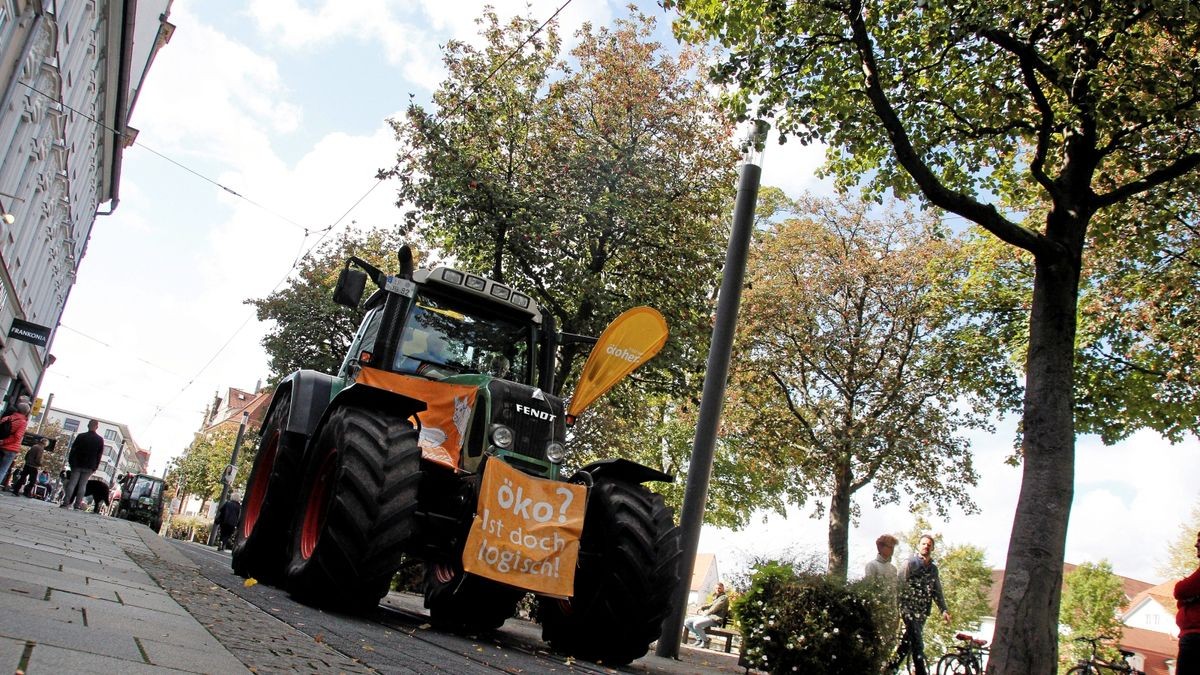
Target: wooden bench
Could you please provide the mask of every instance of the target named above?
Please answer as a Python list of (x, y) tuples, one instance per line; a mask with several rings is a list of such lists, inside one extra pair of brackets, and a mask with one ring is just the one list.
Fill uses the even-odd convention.
[[(713, 638), (722, 638), (725, 640), (724, 653), (731, 653), (734, 637), (740, 638), (740, 632), (717, 626), (712, 626), (705, 630), (707, 638), (704, 645), (707, 649)], [(691, 639), (691, 633), (685, 627), (682, 632), (681, 643), (688, 644)]]

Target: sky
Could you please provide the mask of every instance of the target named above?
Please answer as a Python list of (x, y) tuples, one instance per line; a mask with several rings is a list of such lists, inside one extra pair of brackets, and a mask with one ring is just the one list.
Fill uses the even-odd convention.
[[(398, 147), (386, 119), (400, 115), (410, 99), (425, 103), (444, 74), (439, 46), (451, 39), (478, 42), (474, 22), (482, 2), (362, 0), (352, 7), (331, 0), (175, 1), (169, 18), (178, 28), (154, 62), (131, 119), (138, 143), (125, 151), (119, 206), (113, 215), (98, 218), (51, 351), (57, 357), (38, 394), (44, 399), (53, 393), (55, 407), (127, 424), (139, 446), (151, 448), (150, 470), (158, 473), (190, 443), (210, 400), (230, 387), (252, 390), (268, 376), (267, 358), (260, 342), (267, 328), (243, 301), (267, 296), (286, 280), (298, 256), (347, 227), (387, 226), (399, 223), (393, 187), (375, 180), (376, 170), (391, 166)], [(1068, 562), (1109, 560), (1118, 574), (1160, 582), (1155, 570), (1199, 495), (1194, 478), (1200, 474), (1200, 445), (1193, 439), (1175, 447), (1144, 432), (1111, 448), (1090, 437), (1079, 438), (1076, 489), (1067, 544)], [(947, 544), (975, 544), (985, 549), (989, 565), (1003, 567), (1021, 471), (1003, 462), (1011, 452), (1016, 420), (998, 420), (996, 433), (970, 435), (981, 480), (974, 494), (981, 513), (931, 520)], [(786, 518), (754, 516), (754, 524), (740, 532), (704, 527), (699, 551), (716, 553), (723, 575), (741, 570), (754, 555), (825, 556), (826, 524), (797, 511)], [(829, 192), (829, 184), (815, 178), (822, 150), (793, 144), (766, 147), (762, 181), (797, 197), (804, 191)], [(875, 555), (873, 541), (880, 533), (909, 531), (914, 520), (902, 505), (874, 508), (865, 494), (858, 499), (863, 514), (850, 536), (851, 576)], [(607, 26), (624, 13), (625, 0), (588, 0), (570, 3), (559, 17), (565, 39), (584, 21)], [(526, 0), (491, 0), (501, 17), (525, 12)], [(531, 0), (529, 12), (540, 19), (551, 16), (563, 1)], [(669, 43), (669, 16), (645, 0), (642, 9), (660, 18), (661, 39)]]

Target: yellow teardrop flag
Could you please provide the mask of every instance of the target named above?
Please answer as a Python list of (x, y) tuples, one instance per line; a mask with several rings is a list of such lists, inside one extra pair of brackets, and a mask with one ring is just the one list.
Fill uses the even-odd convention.
[(620, 315), (604, 330), (591, 352), (567, 412), (568, 418), (574, 418), (623, 378), (658, 353), (667, 340), (668, 330), (665, 320), (659, 312), (651, 307), (642, 306), (630, 309)]

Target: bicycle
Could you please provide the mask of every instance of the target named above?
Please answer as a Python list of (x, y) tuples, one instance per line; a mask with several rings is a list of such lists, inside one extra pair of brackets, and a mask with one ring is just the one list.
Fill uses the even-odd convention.
[(965, 633), (956, 633), (955, 638), (960, 641), (955, 650), (944, 655), (938, 660), (935, 671), (936, 675), (982, 675), (984, 671), (984, 662), (988, 654), (986, 647), (988, 640), (975, 639), (972, 635)]
[(1120, 660), (1111, 662), (1101, 659), (1097, 654), (1101, 642), (1113, 639), (1107, 636), (1097, 636), (1076, 638), (1075, 642), (1088, 642), (1091, 646), (1091, 654), (1088, 659), (1079, 661), (1077, 665), (1068, 670), (1067, 675), (1100, 675), (1102, 671), (1124, 675), (1146, 675), (1143, 671), (1135, 669), (1128, 663), (1127, 658), (1132, 655), (1130, 652), (1120, 651)]

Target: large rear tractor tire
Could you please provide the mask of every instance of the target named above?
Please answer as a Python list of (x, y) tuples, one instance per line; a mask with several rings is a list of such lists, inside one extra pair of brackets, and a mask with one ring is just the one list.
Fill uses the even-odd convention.
[(284, 431), (290, 408), (290, 391), (284, 391), (278, 396), (273, 409), (263, 428), (248, 482), (232, 551), (232, 570), (239, 576), (252, 577), (266, 584), (280, 586), (284, 580), (289, 551), (289, 526), (292, 520), (298, 494), (304, 439), (301, 435)]
[(324, 424), (305, 469), (301, 493), (292, 534), (291, 561), (288, 566), (287, 587), (292, 596), (304, 603), (326, 608), (361, 613), (375, 607), (388, 590), (393, 575), (401, 565), (403, 548), (414, 531), (420, 472), (420, 455), (417, 432), (406, 419), (377, 411), (346, 407), (336, 410)]
[(517, 604), (526, 592), (463, 572), (461, 562), (451, 563), (427, 563), (425, 568), (424, 589), (425, 606), (430, 612), (430, 622), (437, 627), (458, 632), (471, 633), (491, 631), (500, 628), (507, 619), (514, 615)]
[(539, 617), (543, 627), (543, 639), (557, 651), (610, 666), (623, 666), (646, 654), (651, 643), (660, 635), (662, 622), (669, 610), (671, 593), (679, 584), (680, 533), (673, 520), (673, 514), (661, 497), (639, 484), (598, 477), (590, 490), (573, 595), (568, 601), (542, 598), (539, 604)]

